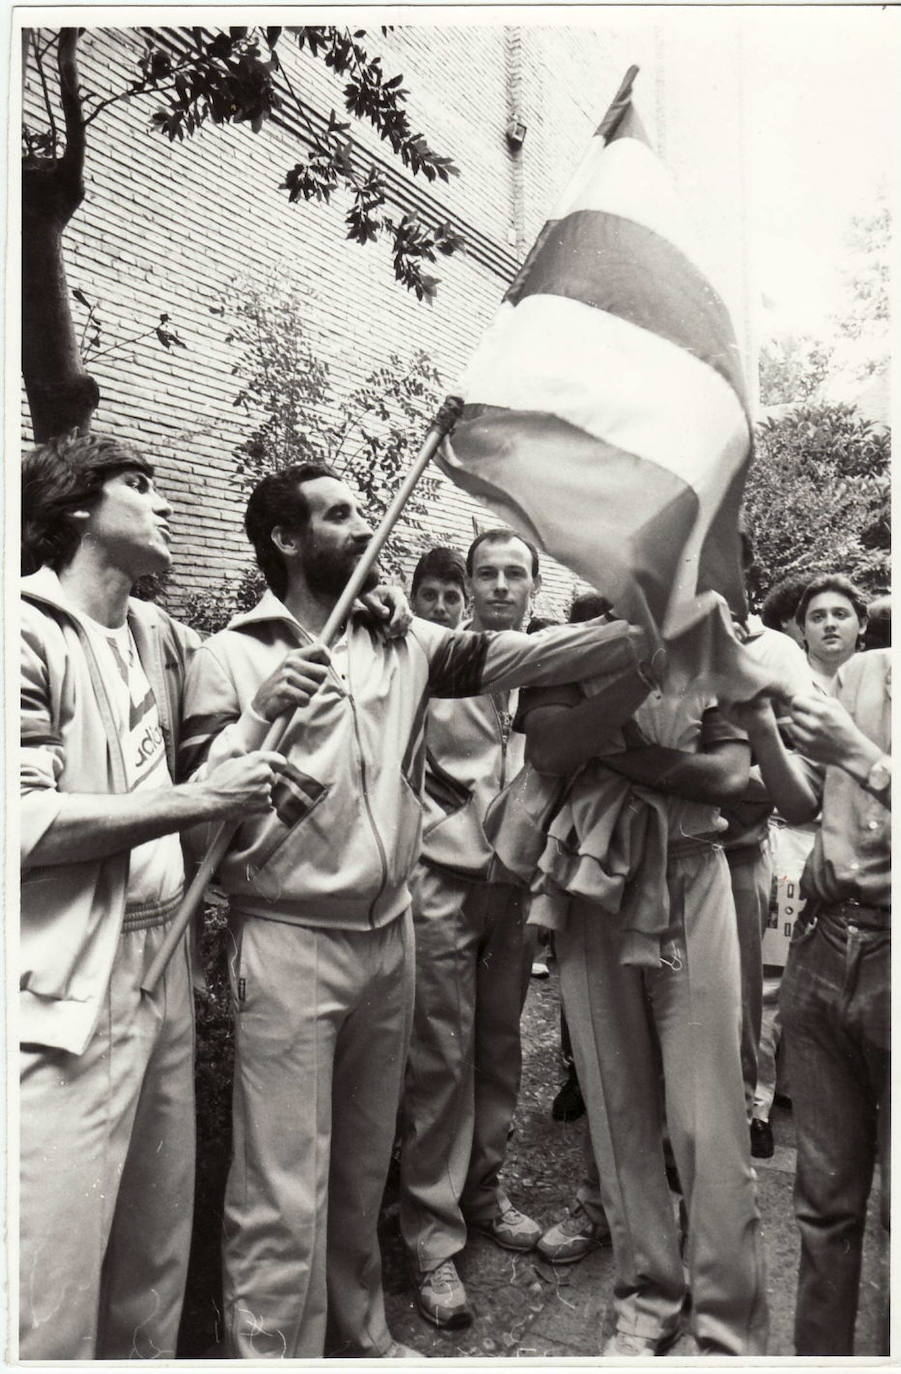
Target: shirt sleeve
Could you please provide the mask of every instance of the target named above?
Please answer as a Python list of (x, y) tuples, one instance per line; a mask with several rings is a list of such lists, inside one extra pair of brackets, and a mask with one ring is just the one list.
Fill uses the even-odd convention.
[(715, 705), (707, 708), (703, 713), (701, 723), (701, 751), (707, 750), (714, 745), (722, 743), (748, 743), (748, 736), (745, 731), (731, 722)]
[(438, 634), (428, 637), (416, 631), (429, 657), (428, 694), (437, 697), (461, 697), (533, 685), (540, 686), (571, 683), (638, 665), (627, 621), (597, 621), (580, 624), (550, 627), (532, 636), (516, 631), (481, 632), (441, 630), (432, 625), (425, 628)]
[(527, 717), (531, 711), (547, 707), (564, 707), (568, 709), (581, 703), (585, 697), (577, 684), (571, 683), (540, 687), (529, 687), (522, 690), (519, 697), (518, 709), (513, 722), (513, 729), (521, 733), (525, 732)]
[(247, 706), (242, 710), (233, 680), (210, 645), (203, 643), (194, 655), (189, 666), (185, 686), (185, 709), (178, 756), (179, 780), (201, 780), (212, 767), (228, 758), (243, 755), (261, 746), (269, 729), (269, 722)]
[(40, 637), (29, 625), (28, 608), (24, 608), (21, 647), (20, 730), (21, 864), (26, 869), (33, 849), (58, 816), (63, 800), (58, 784), (65, 767), (64, 745), (58, 723), (53, 719), (46, 658)]

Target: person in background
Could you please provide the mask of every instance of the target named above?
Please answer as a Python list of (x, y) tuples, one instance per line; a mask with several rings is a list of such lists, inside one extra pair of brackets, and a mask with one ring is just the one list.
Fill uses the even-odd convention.
[[(499, 1180), (518, 1094), (521, 1064), (520, 1019), (531, 966), (531, 942), (524, 939), (525, 888), (498, 863), (483, 829), (487, 808), (523, 764), (523, 739), (511, 732), (517, 694), (499, 687), (464, 700), (433, 700), (427, 716), (422, 851), (413, 886), (416, 969), (415, 1015), (402, 1102), (403, 1139), (400, 1163), (400, 1228), (414, 1271), (420, 1315), (438, 1327), (458, 1329), (472, 1322), (472, 1312), (455, 1263), (471, 1228), (486, 1232), (499, 1246), (517, 1253), (533, 1249), (541, 1228), (510, 1203)], [(541, 580), (535, 547), (507, 528), (483, 531), (471, 544), (466, 561), (473, 641), (488, 631), (509, 633), (524, 624)], [(557, 658), (550, 647), (557, 638), (588, 632), (589, 628), (559, 626), (524, 639), (550, 669)]]
[(466, 570), (462, 555), (455, 549), (440, 545), (424, 553), (417, 562), (411, 581), (411, 608), (416, 616), (451, 629), (457, 629), (466, 609)]
[(876, 598), (869, 603), (867, 609), (867, 625), (864, 638), (864, 648), (867, 650), (879, 648), (886, 648), (891, 646), (891, 597), (886, 594)]
[[(473, 1315), (453, 1258), (465, 1247), (468, 1225), (484, 1228), (506, 1249), (528, 1251), (538, 1239), (540, 1228), (510, 1203), (498, 1181), (518, 1093), (521, 1059), (519, 1022), (531, 964), (531, 948), (524, 939), (523, 890), (499, 872), (481, 826), (487, 806), (522, 765), (522, 741), (510, 732), (517, 694), (495, 693), (459, 701), (433, 701), (427, 717), (423, 844), (413, 890), (416, 943), (416, 992), (413, 1030), (402, 1098), (403, 1137), (400, 1161), (400, 1227), (413, 1264), (419, 1312), (435, 1326), (454, 1329), (470, 1325)], [(540, 584), (537, 550), (511, 530), (482, 531), (466, 554), (467, 586), (472, 599), (471, 630), (521, 629)]]
[(155, 605), (131, 598), (135, 580), (170, 567), (171, 505), (155, 487), (152, 464), (132, 445), (97, 433), (52, 441), (28, 454), (22, 468), (22, 626), (20, 782), (22, 846), (20, 1014), (20, 1359), (40, 1362), (174, 1358), (191, 1240), (194, 1163), (193, 1009), (187, 943), (181, 943), (153, 994), (142, 992), (142, 981), (167, 934), (181, 898), (184, 868), (178, 832), (197, 823), (270, 813), (272, 786), (283, 761), (270, 752), (222, 762), (201, 784), (173, 785), (186, 667), (200, 639)]
[[(737, 920), (741, 974), (742, 1004), (741, 1058), (752, 1153), (757, 1157), (770, 1157), (774, 1151), (769, 1125), (753, 1115), (758, 1073), (758, 1050), (762, 1029), (763, 979), (762, 942), (769, 918), (773, 871), (770, 824), (773, 808), (771, 800), (765, 796), (757, 800), (748, 797), (722, 806), (722, 815), (729, 825), (721, 839), (728, 864)], [(786, 695), (812, 690), (811, 674), (801, 648), (785, 634), (765, 626), (760, 617), (752, 614), (738, 627), (746, 651), (759, 667), (766, 669), (772, 681), (783, 683)], [(754, 561), (753, 541), (747, 529), (740, 529), (744, 576), (748, 580)]]
[(809, 581), (799, 600), (794, 619), (802, 632), (810, 666), (816, 679), (829, 692), (837, 672), (863, 645), (863, 638), (867, 625), (867, 609), (863, 592), (843, 574), (830, 573), (819, 576)]
[(781, 581), (771, 589), (762, 603), (760, 615), (763, 625), (770, 629), (779, 631), (795, 641), (799, 647), (804, 648), (803, 634), (795, 618), (798, 602), (810, 579), (810, 575), (788, 577)]
[[(790, 730), (803, 758), (785, 751), (770, 702), (764, 698), (734, 712), (753, 744), (764, 782), (786, 818), (799, 822), (821, 810), (821, 823), (800, 883), (806, 904), (796, 923), (782, 987), (781, 1005), (797, 1135), (795, 1208), (802, 1241), (795, 1315), (795, 1352), (800, 1356), (850, 1357), (853, 1353), (866, 1208), (877, 1159), (882, 1167), (882, 1225), (889, 1219), (890, 1041), (890, 952), (891, 652), (883, 649), (853, 656), (836, 674), (834, 696), (815, 693), (795, 697), (790, 704)], [(887, 1321), (882, 1354), (889, 1354)]]

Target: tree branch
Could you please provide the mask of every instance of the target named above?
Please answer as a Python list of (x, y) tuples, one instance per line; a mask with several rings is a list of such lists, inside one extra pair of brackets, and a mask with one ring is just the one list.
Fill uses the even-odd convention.
[(57, 53), (61, 102), (65, 121), (66, 137), (66, 147), (59, 164), (61, 178), (70, 206), (66, 219), (70, 217), (84, 197), (84, 185), (83, 174), (86, 145), (85, 128), (82, 116), (82, 101), (78, 85), (79, 78), (77, 62), (78, 29), (69, 27), (60, 29)]
[(38, 43), (38, 30), (32, 30), (31, 35), (36, 67), (39, 75), (47, 115), (52, 139), (52, 147), (55, 154), (58, 141), (57, 129), (43, 64), (42, 55)]

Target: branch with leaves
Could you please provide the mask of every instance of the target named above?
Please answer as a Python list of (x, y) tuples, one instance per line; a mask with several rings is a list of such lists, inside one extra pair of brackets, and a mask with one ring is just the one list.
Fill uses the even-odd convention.
[[(345, 80), (342, 95), (346, 113), (369, 122), (405, 168), (433, 183), (459, 174), (451, 159), (435, 152), (409, 122), (402, 76), (385, 77), (379, 57), (370, 57), (362, 45), (365, 31), (315, 27), (288, 30), (270, 26), (209, 31), (202, 28), (168, 30), (164, 41), (155, 30), (145, 30), (134, 79), (120, 88), (97, 92), (82, 86), (76, 60), (85, 29), (32, 30), (25, 45), (25, 81), (37, 79), (37, 99), (26, 102), (31, 123), (23, 123), (23, 219), (25, 223), (23, 281), (23, 371), (36, 439), (88, 427), (100, 393), (79, 357), (65, 278), (62, 231), (83, 200), (87, 129), (114, 104), (152, 96), (161, 101), (151, 118), (151, 127), (173, 142), (193, 135), (206, 124), (246, 123), (256, 132), (281, 111), (284, 127), (301, 127), (304, 156), (285, 171), (281, 185), (290, 201), (327, 200), (341, 190), (351, 198), (345, 217), (348, 238), (363, 245), (380, 239), (389, 246), (396, 278), (420, 300), (432, 301), (438, 284), (428, 266), (461, 247), (462, 239), (447, 219), (390, 212), (391, 193), (375, 158), (366, 155), (350, 136), (350, 126), (332, 111), (327, 124), (313, 117), (296, 91), (279, 54), (289, 40)], [(174, 334), (167, 343), (158, 335), (165, 348), (181, 343)], [(50, 53), (55, 53), (55, 84), (51, 77)]]
[[(268, 471), (296, 462), (323, 461), (333, 464), (359, 493), (373, 522), (382, 517), (441, 398), (440, 377), (426, 355), (420, 351), (405, 359), (394, 353), (364, 377), (346, 398), (338, 394), (327, 362), (318, 357), (306, 329), (304, 295), (299, 286), (279, 275), (264, 282), (232, 282), (221, 303), (210, 307), (211, 313), (228, 320), (227, 342), (237, 351), (231, 373), (240, 381), (234, 403), (255, 421), (251, 432), (234, 451), (236, 472), (242, 489), (247, 491)], [(436, 480), (427, 476), (419, 483), (381, 560), (385, 569), (396, 573), (422, 545), (424, 522), (436, 490)]]
[(154, 336), (162, 347), (169, 351), (176, 347), (184, 349), (189, 347), (170, 324), (171, 316), (165, 312), (159, 314), (157, 321), (133, 335), (104, 345), (103, 326), (99, 313), (100, 303), (89, 299), (83, 290), (76, 288), (71, 293), (73, 298), (88, 311), (82, 325), (79, 347), (83, 361), (88, 364), (100, 357), (121, 351), (133, 344)]

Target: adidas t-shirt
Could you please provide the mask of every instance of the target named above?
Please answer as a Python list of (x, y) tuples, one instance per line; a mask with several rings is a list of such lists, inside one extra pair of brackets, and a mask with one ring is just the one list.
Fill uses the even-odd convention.
[[(100, 668), (119, 730), (129, 792), (159, 790), (172, 784), (156, 699), (140, 661), (129, 624), (114, 628), (105, 627), (83, 615)], [(176, 901), (182, 891), (184, 875), (183, 858), (178, 833), (173, 833), (137, 846), (131, 852), (125, 910), (132, 915), (142, 908)]]

